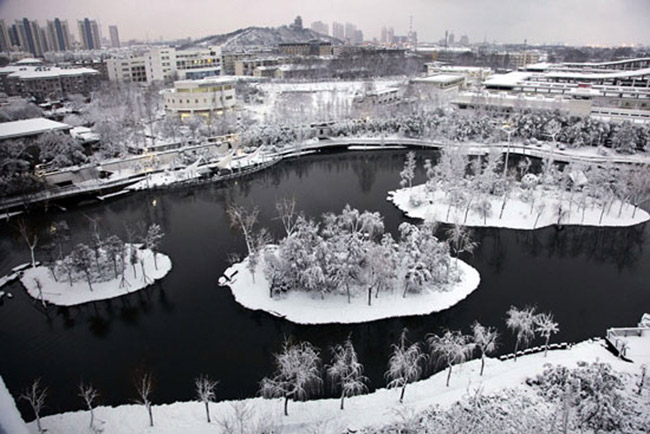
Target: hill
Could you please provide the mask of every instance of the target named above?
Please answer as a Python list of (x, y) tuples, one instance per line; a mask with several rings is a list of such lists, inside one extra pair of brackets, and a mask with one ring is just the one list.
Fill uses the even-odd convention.
[(182, 47), (184, 49), (202, 47), (213, 45), (221, 45), (223, 51), (237, 51), (255, 47), (272, 47), (282, 43), (306, 42), (314, 40), (319, 40), (325, 42), (330, 42), (334, 45), (341, 45), (343, 42), (335, 38), (318, 33), (310, 29), (298, 29), (294, 27), (284, 26), (275, 28), (257, 27), (250, 27), (238, 30), (225, 34), (209, 36), (195, 41)]

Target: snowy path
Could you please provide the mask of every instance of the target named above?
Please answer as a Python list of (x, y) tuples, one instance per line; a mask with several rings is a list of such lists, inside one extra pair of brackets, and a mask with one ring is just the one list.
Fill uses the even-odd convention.
[[(407, 386), (404, 403), (398, 404), (399, 390), (380, 389), (370, 394), (347, 399), (344, 411), (339, 410), (339, 399), (328, 399), (289, 403), (289, 416), (282, 416), (282, 399), (268, 400), (257, 398), (240, 401), (227, 401), (211, 404), (212, 424), (206, 423), (203, 405), (197, 401), (154, 406), (155, 427), (150, 428), (144, 406), (126, 405), (115, 407), (101, 407), (96, 410), (96, 417), (103, 421), (104, 432), (115, 434), (133, 434), (138, 433), (167, 434), (183, 432), (198, 434), (221, 432), (219, 422), (232, 417), (234, 407), (247, 408), (249, 412), (244, 419), (249, 427), (255, 424), (274, 426), (284, 433), (305, 433), (308, 429), (321, 430), (313, 432), (344, 432), (346, 428), (355, 429), (367, 426), (379, 427), (398, 421), (403, 417), (437, 404), (445, 408), (462, 398), (468, 393), (480, 388), (485, 395), (507, 388), (522, 386), (526, 379), (541, 373), (546, 363), (575, 367), (578, 361), (594, 362), (599, 361), (609, 363), (616, 371), (638, 373), (642, 362), (647, 364), (649, 360), (641, 360), (637, 363), (627, 363), (616, 358), (603, 347), (603, 341), (587, 341), (574, 346), (568, 350), (549, 351), (547, 358), (541, 353), (520, 357), (516, 362), (512, 360), (503, 361), (487, 359), (484, 376), (479, 376), (480, 360), (474, 360), (454, 368), (449, 388), (445, 386), (447, 371), (442, 371), (428, 379)], [(45, 417), (42, 423), (50, 434), (80, 434), (88, 432), (89, 415), (86, 410)], [(31, 432), (37, 433), (33, 421), (30, 425)]]

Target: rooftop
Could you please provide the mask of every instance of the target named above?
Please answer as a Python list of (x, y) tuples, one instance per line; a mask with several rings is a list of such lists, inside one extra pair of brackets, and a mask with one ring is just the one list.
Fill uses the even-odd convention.
[(68, 130), (72, 128), (70, 125), (43, 118), (30, 119), (0, 123), (0, 141), (10, 139), (35, 135), (51, 131), (61, 131)]
[(11, 65), (0, 69), (0, 74), (8, 74), (9, 77), (17, 77), (21, 79), (46, 78), (52, 78), (66, 76), (73, 76), (89, 74), (99, 74), (99, 72), (90, 68), (62, 68), (54, 66), (27, 66)]
[(442, 84), (455, 83), (453, 82), (464, 80), (464, 76), (460, 75), (452, 74), (437, 74), (431, 76), (420, 78), (414, 79), (413, 82), (424, 83), (433, 83)]
[(506, 74), (497, 74), (491, 77), (484, 82), (485, 86), (490, 87), (509, 87), (511, 88), (515, 86), (520, 82), (527, 79), (533, 74), (529, 72), (514, 71)]

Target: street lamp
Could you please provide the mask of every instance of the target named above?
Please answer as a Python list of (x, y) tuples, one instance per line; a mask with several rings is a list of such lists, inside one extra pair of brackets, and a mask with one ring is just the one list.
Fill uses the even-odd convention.
[(510, 141), (511, 135), (514, 131), (514, 130), (510, 124), (506, 123), (505, 123), (499, 128), (506, 133), (508, 138), (507, 143), (507, 147), (505, 160), (503, 174), (504, 180), (505, 178), (507, 173), (509, 157), (510, 149)]

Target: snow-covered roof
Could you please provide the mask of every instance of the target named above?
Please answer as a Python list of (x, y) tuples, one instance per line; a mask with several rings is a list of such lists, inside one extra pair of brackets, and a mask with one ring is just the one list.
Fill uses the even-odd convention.
[[(238, 79), (238, 77), (232, 76), (213, 76), (194, 80), (183, 80), (175, 81), (174, 84), (175, 87), (185, 87), (198, 86), (220, 84), (230, 84), (236, 82)], [(186, 72), (190, 72), (193, 70), (189, 70)]]
[(579, 72), (557, 71), (552, 71), (545, 74), (545, 77), (550, 78), (569, 78), (585, 80), (593, 80), (610, 79), (634, 77), (646, 75), (650, 75), (650, 68), (646, 68), (630, 71), (602, 72)]
[(527, 79), (533, 74), (529, 72), (514, 71), (506, 74), (497, 74), (491, 77), (484, 82), (485, 86), (490, 87), (513, 87), (522, 81)]
[(75, 76), (87, 74), (99, 74), (99, 72), (93, 69), (84, 67), (80, 68), (62, 68), (54, 66), (50, 67), (41, 66), (11, 65), (0, 69), (0, 74), (8, 74), (9, 77), (17, 77), (21, 79), (50, 78), (66, 76)]
[(32, 119), (28, 119), (10, 122), (0, 123), (0, 140), (4, 140), (35, 135), (51, 131), (68, 130), (72, 128), (70, 125), (64, 123), (58, 122), (43, 118), (36, 118)]
[(464, 76), (460, 75), (452, 74), (436, 74), (438, 75), (427, 76), (429, 77), (418, 78), (413, 80), (414, 82), (423, 83), (450, 84), (455, 82), (464, 80)]
[(42, 60), (33, 58), (25, 58), (18, 61), (14, 62), (15, 65), (33, 65), (42, 64)]

